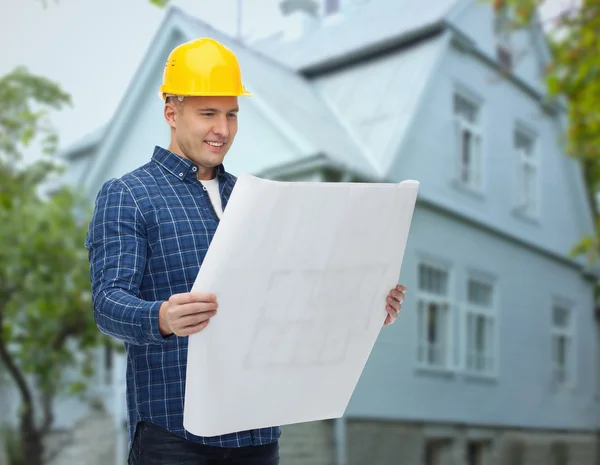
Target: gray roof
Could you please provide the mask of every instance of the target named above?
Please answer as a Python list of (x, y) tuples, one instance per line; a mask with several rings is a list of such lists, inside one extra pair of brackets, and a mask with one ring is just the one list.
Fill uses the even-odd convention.
[(360, 51), (366, 51), (384, 46), (388, 43), (420, 34), (442, 23), (459, 0), (428, 0), (424, 2), (412, 0), (368, 0), (341, 20), (318, 28), (297, 40), (267, 40), (258, 42), (254, 45), (259, 50), (295, 70), (304, 70), (323, 66), (358, 55)]
[(424, 94), (439, 61), (447, 47), (446, 37), (442, 34), (428, 40), (422, 41), (401, 51), (383, 56), (364, 65), (359, 64), (338, 73), (332, 73), (316, 78), (315, 82), (336, 113), (338, 119), (343, 122), (359, 143), (365, 153), (376, 165), (379, 172), (387, 175), (394, 161), (398, 156), (398, 147), (410, 132), (413, 120), (421, 103), (426, 98)]
[(226, 45), (237, 55), (243, 74), (243, 79), (249, 91), (271, 108), (280, 120), (285, 131), (295, 131), (294, 137), (304, 139), (304, 148), (299, 147), (306, 157), (318, 154), (323, 154), (331, 159), (338, 165), (342, 165), (353, 171), (376, 177), (380, 175), (374, 164), (353, 141), (351, 135), (341, 124), (317, 92), (316, 88), (302, 76), (226, 35), (211, 28), (205, 23), (192, 17), (181, 11), (186, 21), (193, 25), (197, 36), (210, 36)]
[(79, 155), (96, 146), (104, 137), (108, 129), (109, 124), (105, 123), (76, 141), (65, 149), (59, 151), (58, 157), (63, 158), (71, 158)]
[[(408, 33), (422, 30), (441, 22), (458, 0), (429, 0), (427, 9), (414, 0), (370, 0), (341, 21), (323, 27), (297, 41), (273, 41), (268, 43), (245, 45), (176, 7), (170, 6), (161, 28), (180, 24), (185, 36), (195, 37), (206, 36), (215, 38), (233, 50), (240, 62), (246, 87), (255, 95), (254, 99), (272, 113), (274, 123), (283, 134), (296, 143), (300, 159), (324, 155), (336, 165), (372, 178), (382, 178), (389, 162), (382, 154), (377, 158), (365, 148), (368, 144), (340, 106), (340, 102), (328, 95), (329, 90), (305, 78), (298, 70), (350, 55), (366, 47), (380, 46), (386, 41), (401, 38), (406, 39)], [(61, 152), (66, 157), (74, 156), (98, 144), (107, 134), (108, 123)], [(405, 88), (404, 82), (414, 82), (415, 73), (410, 66), (401, 66), (395, 82), (400, 90)], [(425, 64), (422, 75), (431, 67), (431, 54), (427, 52), (424, 60), (416, 60)], [(414, 49), (406, 54), (413, 60), (418, 50)], [(348, 96), (354, 100), (357, 96)]]

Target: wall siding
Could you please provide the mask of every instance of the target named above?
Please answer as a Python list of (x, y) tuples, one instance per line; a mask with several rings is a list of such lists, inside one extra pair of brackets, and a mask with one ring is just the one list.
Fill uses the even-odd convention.
[[(598, 342), (592, 302), (593, 283), (583, 281), (578, 271), (512, 242), (495, 236), (419, 204), (415, 212), (399, 281), (409, 288), (398, 322), (390, 327), (383, 328), (350, 402), (347, 414), (369, 417), (431, 421), (457, 421), (475, 424), (589, 430), (597, 425), (597, 360), (588, 354), (596, 354)], [(498, 377), (489, 379), (466, 375), (460, 367), (446, 372), (436, 372), (419, 369), (416, 364), (417, 330), (417, 289), (418, 263), (424, 259), (437, 260), (449, 266), (452, 309), (458, 323), (462, 304), (466, 298), (466, 280), (470, 273), (489, 275), (494, 280), (497, 296)], [(555, 296), (572, 301), (576, 328), (576, 383), (573, 389), (561, 391), (552, 384), (551, 307)], [(461, 340), (459, 332), (454, 340), (459, 345)]]

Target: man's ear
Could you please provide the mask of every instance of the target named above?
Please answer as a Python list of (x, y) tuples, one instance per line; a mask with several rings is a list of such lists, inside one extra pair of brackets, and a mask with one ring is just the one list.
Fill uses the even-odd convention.
[(176, 127), (176, 117), (178, 113), (178, 111), (175, 105), (171, 103), (166, 103), (164, 109), (164, 118), (171, 128), (175, 129)]

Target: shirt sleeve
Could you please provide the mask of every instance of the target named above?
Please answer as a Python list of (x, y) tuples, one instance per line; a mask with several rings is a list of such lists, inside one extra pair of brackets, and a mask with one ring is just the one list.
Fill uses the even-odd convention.
[(158, 344), (170, 340), (159, 333), (158, 316), (162, 301), (145, 301), (140, 298), (140, 287), (147, 260), (147, 237), (145, 220), (128, 187), (121, 180), (113, 179), (105, 182), (97, 196), (85, 243), (89, 255), (93, 305), (95, 320), (99, 329), (105, 334), (136, 345)]

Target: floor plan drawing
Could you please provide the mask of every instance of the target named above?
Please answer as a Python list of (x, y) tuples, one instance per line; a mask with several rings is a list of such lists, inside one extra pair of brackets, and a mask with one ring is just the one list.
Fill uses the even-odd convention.
[(282, 271), (273, 272), (263, 305), (260, 309), (256, 327), (246, 358), (247, 367), (259, 368), (267, 366), (271, 368), (278, 367), (309, 365), (330, 365), (343, 362), (351, 339), (368, 330), (372, 309), (380, 309), (384, 298), (374, 292), (375, 284), (384, 280), (385, 265), (374, 265), (358, 269)]

